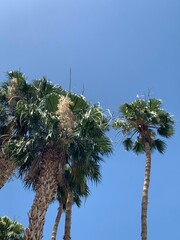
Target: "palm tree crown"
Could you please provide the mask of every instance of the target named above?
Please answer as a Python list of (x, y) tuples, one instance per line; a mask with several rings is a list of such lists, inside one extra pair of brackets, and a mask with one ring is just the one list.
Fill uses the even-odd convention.
[[(42, 239), (42, 233), (45, 216), (48, 207), (53, 197), (57, 192), (57, 187), (66, 188), (65, 173), (65, 168), (68, 164), (71, 169), (72, 182), (77, 181), (77, 172), (80, 173), (78, 177), (87, 180), (99, 180), (100, 164), (103, 156), (112, 152), (112, 145), (110, 140), (105, 134), (109, 127), (108, 119), (99, 105), (91, 105), (85, 100), (84, 96), (78, 95), (64, 91), (61, 87), (51, 84), (45, 77), (40, 80), (36, 80), (31, 84), (25, 84), (27, 90), (24, 96), (12, 88), (12, 94), (17, 94), (18, 96), (11, 106), (13, 118), (19, 127), (18, 129), (15, 123), (12, 127), (12, 133), (19, 133), (20, 128), (22, 133), (9, 138), (5, 147), (5, 153), (8, 158), (13, 158), (17, 163), (19, 174), (23, 179), (26, 186), (32, 186), (36, 193), (30, 216), (30, 226), (26, 233), (26, 239), (31, 239), (32, 236), (38, 239)], [(35, 215), (40, 216), (39, 220), (35, 221)], [(13, 84), (17, 85), (17, 81), (13, 80)], [(36, 214), (41, 210), (42, 214)], [(44, 203), (41, 200), (43, 197)], [(36, 224), (39, 221), (40, 225)]]
[(4, 217), (0, 217), (0, 239), (5, 240), (22, 240), (23, 238), (24, 233), (24, 229), (22, 225), (16, 221), (12, 220), (8, 217), (6, 216), (2, 216)]
[(29, 86), (26, 82), (25, 76), (19, 71), (12, 72), (7, 72), (8, 80), (2, 84), (0, 90), (0, 164), (1, 168), (0, 179), (0, 188), (2, 188), (6, 181), (12, 177), (17, 167), (17, 166), (10, 156), (6, 156), (5, 151), (7, 144), (10, 139), (19, 139), (23, 137), (24, 131), (20, 123), (20, 119), (16, 118), (15, 114), (14, 114), (19, 101), (28, 101), (29, 96), (28, 92), (29, 90)]
[(171, 115), (161, 108), (162, 103), (160, 99), (151, 98), (147, 100), (137, 98), (134, 102), (130, 103), (131, 104), (126, 103), (119, 107), (120, 113), (122, 118), (115, 121), (113, 125), (115, 129), (121, 129), (125, 139), (123, 142), (126, 150), (132, 150), (137, 153), (143, 153), (145, 150), (145, 142), (148, 142), (150, 144), (151, 150), (156, 149), (161, 153), (163, 153), (166, 147), (166, 143), (158, 138), (157, 139), (157, 135), (167, 138), (171, 137), (174, 132), (174, 121)]

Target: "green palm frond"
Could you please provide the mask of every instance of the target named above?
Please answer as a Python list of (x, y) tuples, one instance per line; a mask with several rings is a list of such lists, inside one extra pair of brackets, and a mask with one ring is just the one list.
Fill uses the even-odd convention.
[(109, 138), (105, 136), (100, 136), (102, 137), (97, 138), (99, 137), (96, 137), (93, 139), (95, 144), (96, 144), (98, 150), (101, 155), (108, 155), (113, 152), (112, 142)]
[(162, 101), (160, 99), (150, 98), (148, 101), (148, 106), (150, 111), (153, 112), (151, 111), (157, 112), (155, 111), (159, 110), (160, 106), (161, 108)]
[(89, 160), (89, 163), (87, 167), (88, 168), (83, 171), (85, 175), (87, 178), (88, 179), (92, 182), (94, 182), (96, 185), (101, 182), (101, 177), (102, 179), (101, 172), (101, 168), (100, 163), (98, 163), (94, 161), (93, 160), (92, 158), (90, 162)]
[(25, 77), (23, 73), (19, 71), (9, 71), (7, 72), (6, 73), (6, 74), (9, 80), (13, 78), (22, 79), (23, 82), (25, 79)]
[(133, 140), (132, 142), (131, 138), (126, 138), (123, 142), (124, 147), (126, 151), (130, 151), (131, 150), (133, 145)]
[(69, 96), (73, 103), (70, 107), (70, 108), (73, 112), (74, 113), (78, 113), (78, 114), (86, 112), (89, 107), (89, 103), (86, 101), (84, 96), (82, 95), (79, 96), (75, 94), (71, 93), (69, 93), (68, 96)]
[(156, 139), (152, 142), (151, 147), (152, 151), (153, 149), (157, 149), (158, 151), (158, 153), (159, 151), (162, 155), (166, 149), (166, 143), (163, 141), (159, 139)]
[(38, 93), (41, 98), (53, 92), (53, 84), (48, 81), (46, 77), (42, 77), (42, 79), (38, 80), (34, 80), (33, 83), (34, 88), (36, 89), (36, 93)]
[(90, 191), (88, 186), (85, 182), (82, 190), (82, 186), (78, 191), (78, 189), (75, 191), (73, 191), (73, 199), (75, 203), (77, 206), (78, 207), (80, 208), (81, 207), (82, 199), (82, 198), (86, 198), (90, 195)]
[[(6, 95), (7, 90), (2, 89), (4, 88), (3, 85), (3, 83), (0, 90), (0, 103), (4, 105), (7, 105), (7, 93)], [(5, 83), (4, 84), (5, 86)]]
[(8, 121), (8, 117), (5, 106), (1, 105), (0, 106), (0, 141), (1, 143), (1, 139), (2, 135), (6, 133), (6, 128)]
[[(29, 84), (28, 86), (25, 75), (22, 72), (18, 71), (9, 71), (11, 72), (7, 72), (7, 74), (9, 81), (7, 84), (7, 86), (13, 86), (14, 84), (14, 88), (15, 87), (17, 91), (21, 91), (22, 96), (23, 95), (27, 94)], [(13, 79), (17, 79), (16, 80), (14, 83)]]
[(38, 100), (40, 100), (40, 101), (49, 94), (55, 93), (61, 95), (61, 94), (65, 95), (66, 93), (66, 91), (61, 88), (63, 87), (56, 85), (52, 84), (46, 77), (41, 78), (43, 79), (38, 80), (34, 80), (31, 86), (31, 91), (32, 99), (33, 101), (38, 103)]
[(169, 138), (170, 137), (174, 134), (174, 127), (173, 126), (169, 124), (164, 124), (166, 125), (160, 126), (157, 130), (158, 134), (163, 137)]
[(45, 109), (49, 112), (53, 112), (55, 113), (57, 111), (58, 107), (57, 108), (60, 96), (59, 94), (55, 93), (49, 93), (51, 94), (47, 94), (43, 99), (40, 104), (40, 106), (44, 109)]
[(160, 109), (157, 114), (158, 114), (159, 122), (159, 124), (171, 124), (169, 123), (174, 124), (174, 121), (172, 116), (168, 113), (161, 109)]
[(134, 152), (137, 154), (144, 153), (145, 152), (145, 148), (144, 144), (140, 141), (136, 140), (133, 144), (132, 151), (133, 149), (133, 153)]

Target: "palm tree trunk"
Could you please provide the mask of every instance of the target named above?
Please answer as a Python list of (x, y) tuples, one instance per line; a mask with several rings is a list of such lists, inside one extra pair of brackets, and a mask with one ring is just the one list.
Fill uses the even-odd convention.
[(61, 217), (63, 210), (63, 204), (60, 204), (60, 202), (59, 202), (60, 206), (59, 206), (57, 215), (55, 221), (52, 234), (51, 239), (52, 240), (56, 240), (57, 232)]
[(65, 225), (65, 232), (63, 240), (69, 240), (72, 238), (70, 237), (71, 233), (70, 235), (71, 230), (71, 226), (72, 210), (73, 200), (73, 196), (70, 190), (68, 193), (68, 195), (66, 203), (66, 210)]
[(151, 157), (150, 144), (147, 142), (145, 142), (146, 160), (145, 174), (143, 190), (142, 199), (142, 204), (141, 221), (142, 226), (141, 239), (143, 240), (147, 240), (147, 217), (148, 199), (148, 194), (150, 181), (151, 163)]
[(7, 181), (12, 177), (17, 167), (14, 161), (13, 163), (13, 160), (10, 160), (6, 159), (4, 154), (2, 153), (4, 152), (0, 152), (0, 189), (4, 186)]
[(59, 169), (60, 164), (59, 163), (61, 160), (64, 161), (64, 154), (59, 155), (59, 153), (53, 149), (49, 149), (44, 154), (43, 161), (40, 172), (37, 184), (36, 185), (36, 193), (35, 197), (29, 216), (29, 227), (26, 231), (24, 240), (41, 240), (43, 236), (43, 229), (45, 221), (45, 215), (47, 211), (48, 207), (52, 200), (57, 190), (57, 175), (60, 170), (62, 173), (62, 169)]

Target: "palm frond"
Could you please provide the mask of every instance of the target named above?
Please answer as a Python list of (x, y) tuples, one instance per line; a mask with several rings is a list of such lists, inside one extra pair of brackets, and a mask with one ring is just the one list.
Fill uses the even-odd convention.
[(125, 121), (118, 119), (114, 121), (112, 125), (115, 130), (117, 130), (123, 127), (124, 126), (124, 122)]
[(79, 96), (75, 94), (71, 93), (68, 94), (68, 95), (71, 99), (73, 103), (73, 105), (71, 105), (71, 110), (75, 113), (79, 113), (77, 114), (81, 113), (86, 112), (89, 107), (89, 103), (86, 101), (84, 96), (82, 95)]
[(133, 143), (132, 139), (130, 138), (126, 138), (123, 142), (123, 144), (125, 148), (126, 151), (130, 151), (132, 149)]
[(162, 101), (160, 99), (150, 98), (148, 101), (148, 106), (151, 112), (154, 111), (155, 113), (158, 109), (159, 111), (160, 106), (161, 108)]
[(157, 130), (158, 134), (163, 137), (167, 138), (171, 137), (174, 133), (174, 127), (172, 125), (166, 124), (165, 125), (161, 125)]
[(57, 108), (60, 96), (59, 94), (55, 93), (49, 93), (51, 94), (47, 94), (42, 100), (40, 104), (40, 106), (43, 106), (41, 107), (45, 109), (49, 112), (53, 112), (55, 113), (57, 111), (58, 107)]
[(156, 139), (152, 142), (151, 147), (152, 151), (153, 149), (157, 149), (159, 153), (160, 152), (162, 154), (163, 154), (166, 148), (166, 143), (163, 141), (159, 139)]
[(143, 143), (140, 141), (136, 140), (133, 144), (132, 150), (137, 154), (144, 153), (145, 152), (145, 148)]

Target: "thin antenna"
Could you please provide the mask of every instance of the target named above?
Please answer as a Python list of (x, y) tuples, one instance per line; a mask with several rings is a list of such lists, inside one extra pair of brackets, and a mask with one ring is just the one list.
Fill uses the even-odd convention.
[(71, 68), (70, 66), (69, 79), (69, 92), (71, 92), (71, 76), (72, 78), (71, 73)]
[(84, 83), (83, 86), (82, 95), (84, 95), (84, 91), (85, 91), (84, 87)]

